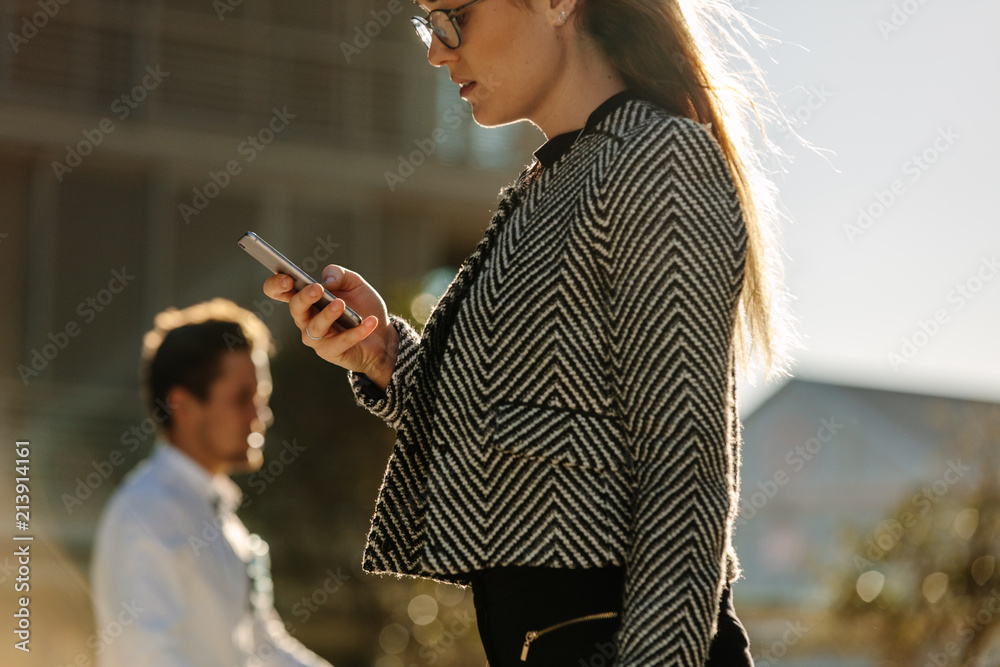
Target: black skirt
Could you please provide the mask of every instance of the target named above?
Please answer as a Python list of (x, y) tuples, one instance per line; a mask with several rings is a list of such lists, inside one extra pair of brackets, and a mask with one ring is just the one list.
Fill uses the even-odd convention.
[[(529, 567), (502, 567), (476, 572), (471, 576), (478, 627), (490, 667), (602, 667), (612, 665), (616, 656), (615, 633), (619, 630), (624, 578), (622, 567), (579, 570)], [(735, 612), (730, 589), (727, 588), (721, 601), (718, 632), (711, 644), (708, 667), (752, 667), (748, 637)]]

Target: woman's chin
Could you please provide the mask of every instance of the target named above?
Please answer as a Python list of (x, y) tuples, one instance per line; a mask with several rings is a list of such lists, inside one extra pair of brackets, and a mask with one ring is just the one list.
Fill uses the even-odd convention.
[(507, 118), (494, 112), (490, 109), (488, 104), (471, 102), (472, 116), (476, 123), (482, 127), (487, 128), (502, 126), (511, 123), (514, 119)]
[(464, 98), (471, 108), (471, 114), (476, 123), (483, 127), (493, 127), (503, 123), (497, 117), (496, 109), (491, 103), (489, 91), (485, 89), (477, 84), (476, 89), (469, 97)]

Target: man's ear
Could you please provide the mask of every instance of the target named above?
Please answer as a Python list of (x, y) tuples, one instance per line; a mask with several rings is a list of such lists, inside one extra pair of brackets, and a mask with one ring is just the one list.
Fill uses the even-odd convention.
[(202, 403), (199, 399), (186, 389), (180, 386), (169, 389), (166, 395), (166, 401), (171, 410), (171, 416), (174, 429), (182, 428), (191, 422)]

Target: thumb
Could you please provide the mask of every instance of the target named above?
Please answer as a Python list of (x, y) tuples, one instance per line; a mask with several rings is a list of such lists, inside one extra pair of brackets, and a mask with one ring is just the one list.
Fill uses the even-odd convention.
[(322, 283), (325, 288), (331, 291), (342, 290), (349, 290), (356, 286), (359, 276), (347, 270), (340, 266), (331, 264), (325, 267), (322, 273)]

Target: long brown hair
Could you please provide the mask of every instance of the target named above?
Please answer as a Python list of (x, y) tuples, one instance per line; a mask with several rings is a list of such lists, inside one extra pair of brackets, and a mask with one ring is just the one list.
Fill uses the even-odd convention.
[[(760, 108), (770, 108), (779, 116), (759, 69), (735, 38), (734, 32), (757, 37), (741, 13), (726, 0), (581, 0), (574, 13), (579, 25), (595, 40), (631, 90), (670, 111), (708, 126), (726, 156), (742, 207), (749, 242), (739, 312), (740, 323), (735, 335), (738, 353), (744, 370), (749, 370), (752, 360), (761, 363), (767, 375), (782, 374), (788, 363), (787, 352), (796, 339), (790, 322), (780, 321), (785, 316), (781, 261), (772, 238), (778, 217), (773, 183), (763, 168), (760, 148), (772, 148), (761, 130), (758, 146), (751, 138), (748, 120), (753, 119), (762, 126)], [(743, 74), (736, 76), (733, 62), (737, 61)]]

